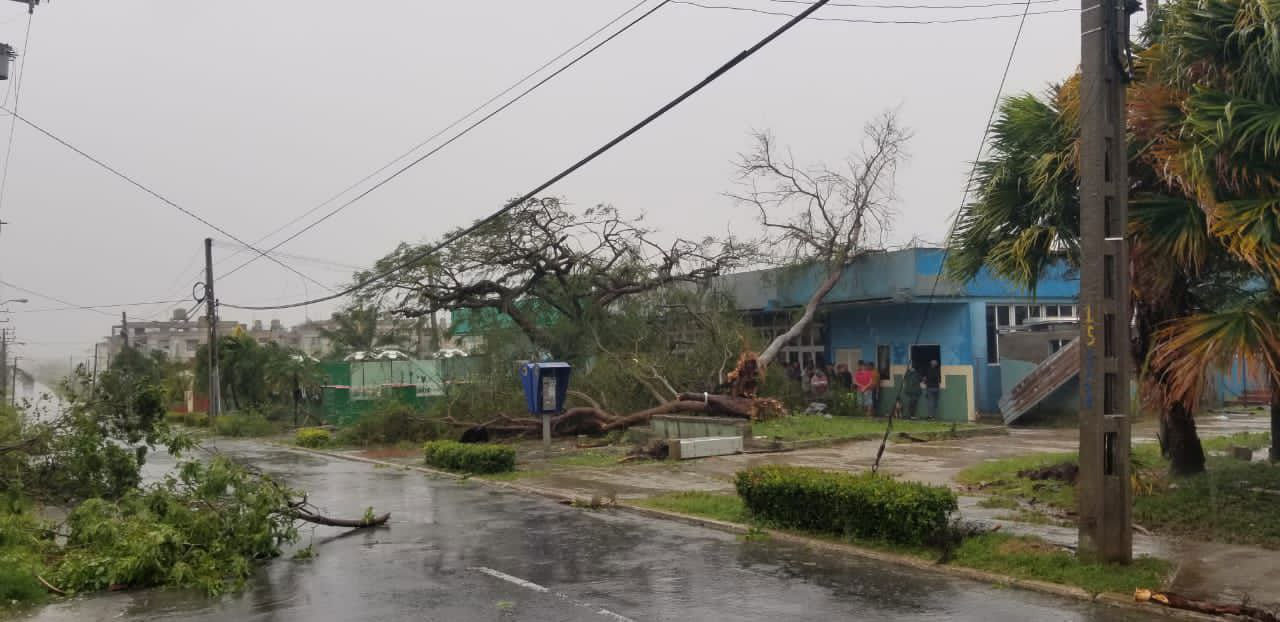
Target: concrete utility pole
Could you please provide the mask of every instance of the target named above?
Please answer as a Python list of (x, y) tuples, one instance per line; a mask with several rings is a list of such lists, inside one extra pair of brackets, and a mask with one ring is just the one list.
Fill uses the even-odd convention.
[(1131, 313), (1129, 297), (1129, 257), (1125, 234), (1127, 219), (1126, 85), (1129, 68), (1129, 17), (1138, 0), (1082, 0), (1081, 29), (1082, 45), (1080, 181), (1081, 282), (1080, 289), (1081, 316), (1079, 541), (1078, 550), (1082, 557), (1126, 563), (1132, 560), (1132, 497), (1130, 475), (1129, 375), (1130, 371), (1129, 332)]
[(14, 356), (13, 360), (11, 394), (10, 393), (11, 406), (16, 407), (17, 381), (18, 367), (18, 362), (21, 357)]
[(0, 398), (1, 400), (7, 391), (7, 380), (8, 375), (7, 362), (7, 347), (9, 340), (9, 328), (0, 329)]
[(208, 404), (208, 415), (211, 422), (221, 412), (220, 395), (220, 376), (218, 366), (218, 349), (216, 301), (214, 286), (212, 254), (212, 238), (205, 238), (205, 257), (206, 261), (205, 272), (204, 297), (208, 327), (208, 355), (209, 359)]

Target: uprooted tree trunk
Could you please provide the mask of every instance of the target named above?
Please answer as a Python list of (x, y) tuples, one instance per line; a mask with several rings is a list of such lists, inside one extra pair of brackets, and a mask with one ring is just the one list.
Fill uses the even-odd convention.
[[(757, 420), (772, 417), (782, 412), (783, 407), (777, 400), (757, 397), (755, 392), (761, 381), (762, 369), (754, 352), (743, 352), (734, 370), (728, 374), (727, 394), (700, 393), (686, 392), (677, 394), (675, 399), (647, 409), (624, 415), (610, 413), (598, 404), (572, 408), (551, 418), (551, 434), (559, 436), (599, 434), (646, 424), (656, 415), (684, 413), (694, 413)], [(481, 429), (493, 434), (516, 434), (535, 433), (541, 430), (541, 420), (533, 417), (513, 417), (500, 414), (488, 421), (480, 424), (445, 417), (444, 422), (454, 426)]]
[(828, 270), (826, 277), (807, 302), (802, 314), (787, 331), (775, 337), (761, 353), (759, 357), (759, 363), (761, 367), (767, 367), (786, 344), (790, 343), (802, 334), (812, 322), (819, 306), (826, 296), (834, 287), (843, 273), (844, 265), (843, 263)]

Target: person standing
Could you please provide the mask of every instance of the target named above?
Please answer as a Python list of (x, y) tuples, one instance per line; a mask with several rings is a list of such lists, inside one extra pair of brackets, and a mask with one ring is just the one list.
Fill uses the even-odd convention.
[(922, 390), (922, 383), (921, 376), (917, 370), (913, 367), (908, 367), (903, 378), (903, 383), (902, 396), (906, 399), (905, 408), (903, 415), (908, 419), (915, 419), (918, 404)]
[(939, 407), (941, 376), (939, 362), (936, 360), (932, 360), (929, 367), (926, 371), (924, 377), (925, 392), (928, 409), (928, 417), (930, 420), (939, 418)]
[(871, 400), (871, 392), (873, 379), (870, 366), (863, 361), (859, 361), (857, 371), (854, 375), (854, 384), (858, 392), (858, 403), (870, 416)]
[(844, 391), (851, 391), (854, 386), (854, 374), (850, 372), (848, 366), (841, 362), (837, 367), (836, 377), (837, 385)]
[(871, 395), (871, 416), (879, 416), (879, 409), (881, 386), (881, 377), (874, 363), (868, 361), (867, 366), (871, 374), (872, 383), (870, 391)]

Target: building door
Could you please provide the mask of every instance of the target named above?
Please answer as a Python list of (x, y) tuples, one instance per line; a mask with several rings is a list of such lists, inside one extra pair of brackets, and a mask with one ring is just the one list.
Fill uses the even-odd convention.
[(941, 366), (940, 357), (940, 345), (918, 344), (910, 346), (910, 358), (912, 367), (922, 374), (930, 367), (931, 361), (937, 360)]

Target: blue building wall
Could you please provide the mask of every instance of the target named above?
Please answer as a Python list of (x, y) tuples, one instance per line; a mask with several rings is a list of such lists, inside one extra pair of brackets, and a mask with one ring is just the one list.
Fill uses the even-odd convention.
[[(877, 345), (890, 345), (892, 365), (909, 365), (909, 346), (915, 344), (940, 345), (941, 365), (959, 365), (972, 364), (974, 355), (969, 303), (940, 303), (932, 305), (916, 303), (859, 306), (834, 309), (828, 312), (828, 349), (833, 352), (839, 349), (861, 349), (865, 360), (874, 358)], [(927, 312), (928, 316), (918, 339), (917, 333)]]
[[(996, 278), (985, 268), (974, 278), (962, 284), (940, 275), (945, 259), (944, 249), (920, 248), (866, 255), (851, 263), (824, 301), (823, 309), (827, 314), (827, 360), (835, 360), (837, 349), (859, 349), (866, 360), (874, 358), (876, 345), (891, 344), (893, 365), (906, 365), (912, 343), (940, 345), (943, 366), (967, 365), (971, 370), (974, 406), (978, 412), (995, 413), (1004, 388), (1000, 366), (990, 364), (986, 335), (986, 310), (988, 304), (1076, 304), (1079, 290), (1078, 275), (1063, 263), (1049, 267), (1035, 291), (1031, 293), (1005, 280)], [(737, 275), (725, 282), (728, 291), (737, 298), (742, 309), (782, 309), (802, 307), (825, 275), (821, 265)], [(918, 340), (916, 335), (927, 312), (929, 317)]]

